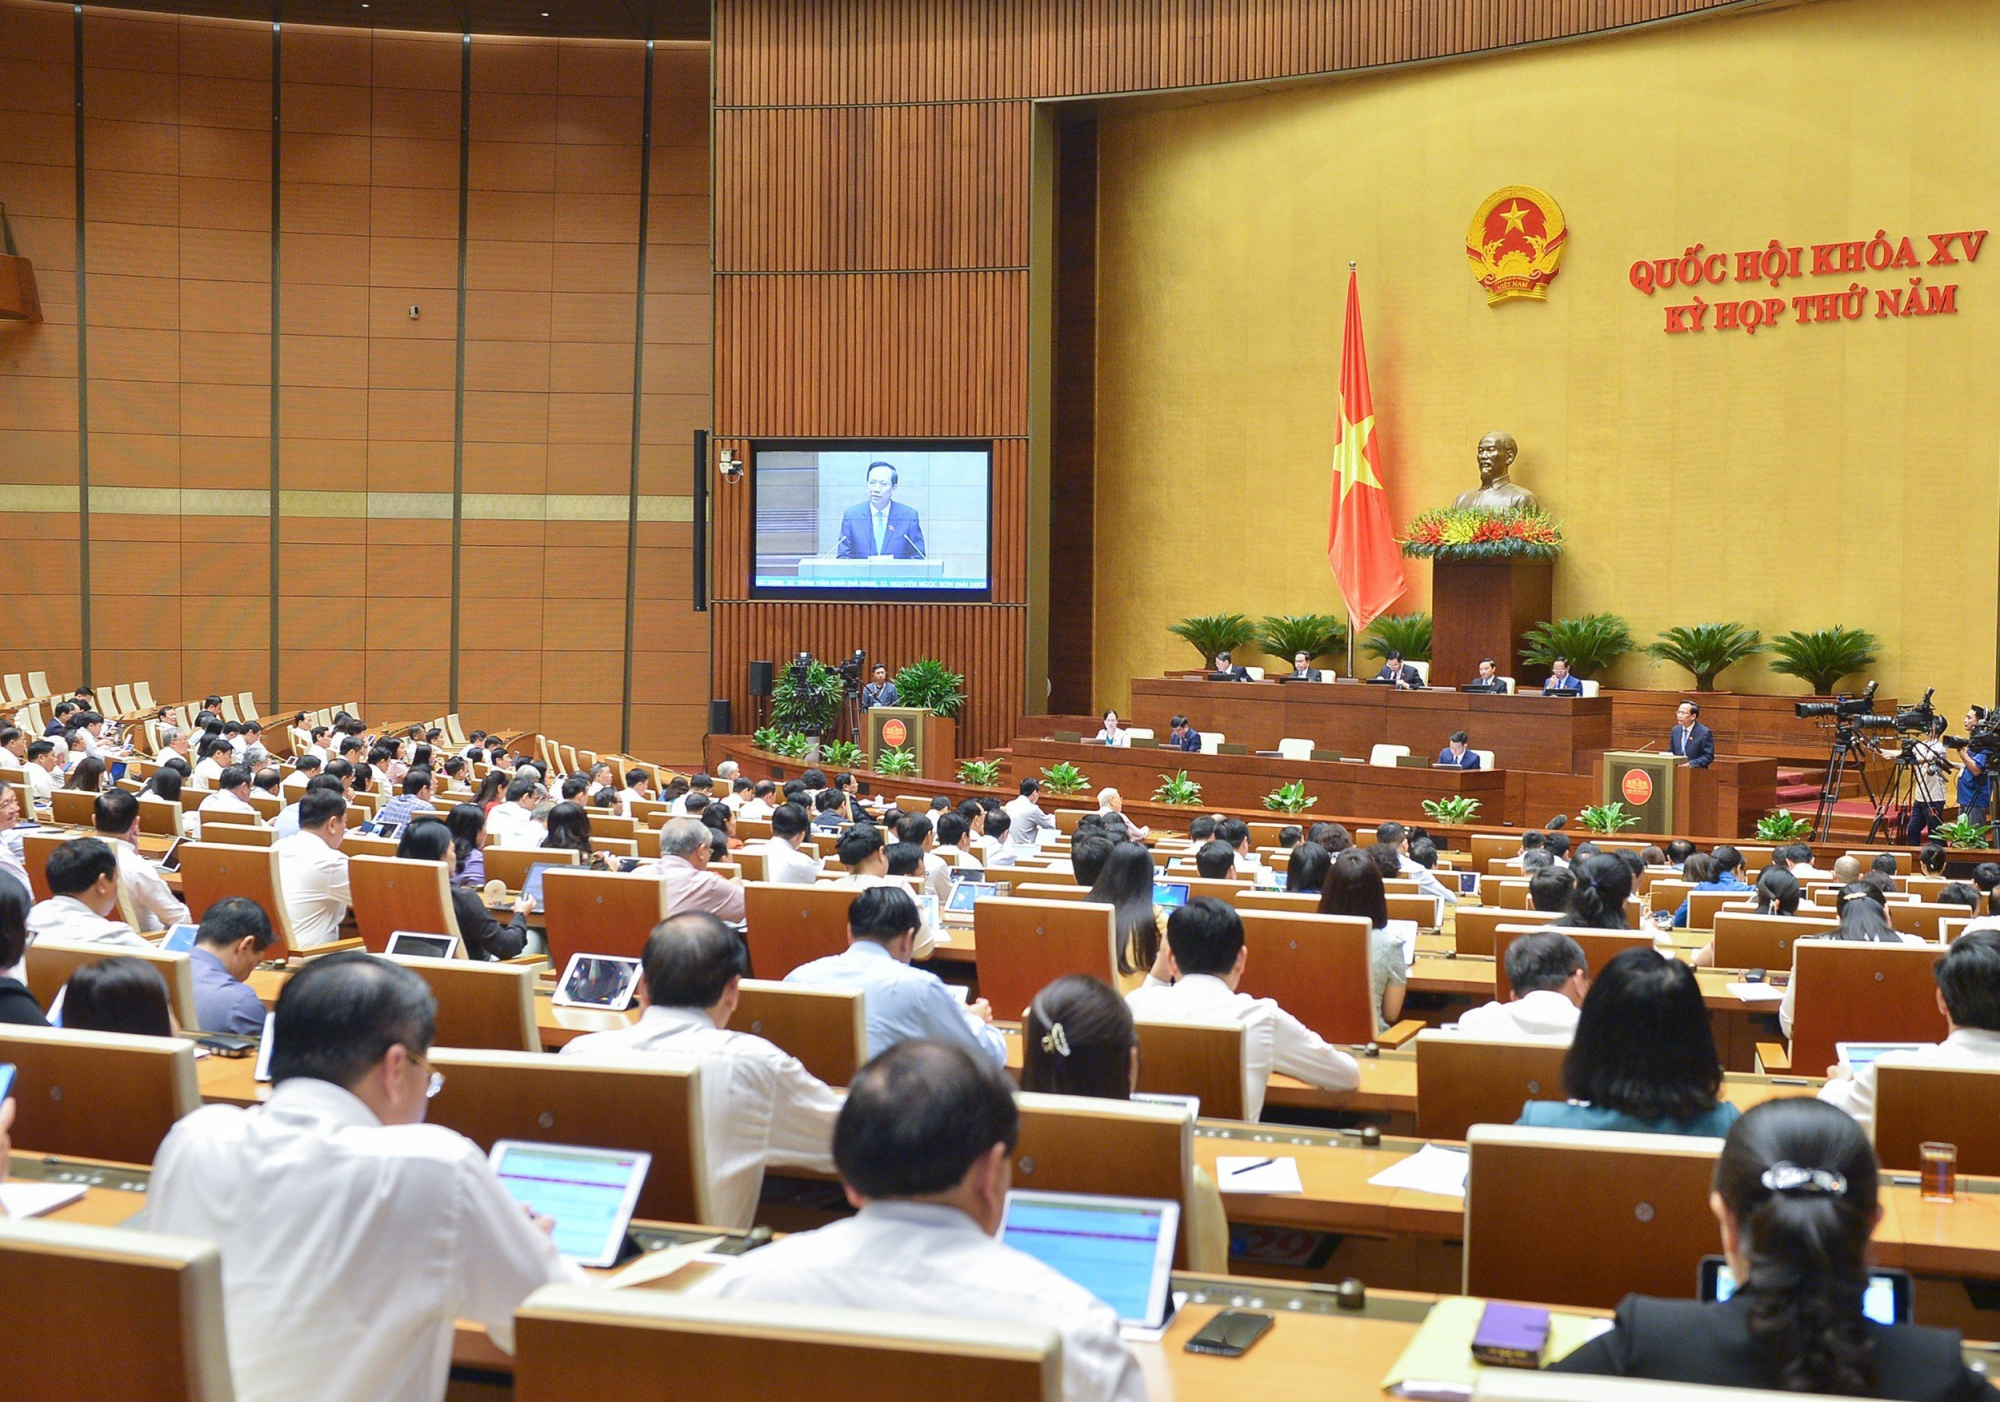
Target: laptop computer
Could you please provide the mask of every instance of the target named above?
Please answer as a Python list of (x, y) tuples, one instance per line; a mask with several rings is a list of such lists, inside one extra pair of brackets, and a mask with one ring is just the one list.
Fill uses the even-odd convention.
[(543, 875), (552, 868), (567, 870), (583, 870), (575, 864), (537, 862), (530, 865), (523, 879), (523, 894), (532, 900), (536, 909), (546, 908), (543, 897)]
[(536, 1216), (554, 1219), (553, 1241), (560, 1254), (584, 1267), (609, 1267), (617, 1263), (626, 1242), (626, 1232), (651, 1163), (649, 1153), (497, 1140), (489, 1160), (500, 1182), (514, 1200), (528, 1207)]
[(1154, 1330), (1164, 1325), (1171, 1299), (1169, 1285), (1181, 1205), (1174, 1201), (1018, 1190), (1007, 1194), (1001, 1234), (1003, 1243), (1029, 1254), (1092, 1293), (1116, 1312), (1122, 1325)]
[(1187, 905), (1191, 888), (1189, 883), (1161, 881), (1155, 880), (1153, 887), (1153, 902), (1156, 907), (1177, 908)]

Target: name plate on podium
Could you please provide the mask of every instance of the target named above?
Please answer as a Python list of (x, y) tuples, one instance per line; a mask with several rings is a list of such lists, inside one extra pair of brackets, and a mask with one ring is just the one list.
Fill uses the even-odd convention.
[(1627, 815), (1639, 816), (1637, 832), (1663, 834), (1673, 832), (1676, 776), (1680, 764), (1673, 756), (1656, 752), (1608, 750), (1603, 757), (1602, 803), (1619, 802)]

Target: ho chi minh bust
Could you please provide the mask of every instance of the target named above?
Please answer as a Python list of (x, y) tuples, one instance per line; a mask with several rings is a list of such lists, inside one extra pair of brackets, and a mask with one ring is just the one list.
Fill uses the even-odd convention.
[(1539, 504), (1534, 494), (1513, 482), (1507, 474), (1519, 451), (1514, 437), (1504, 432), (1495, 432), (1481, 439), (1476, 449), (1482, 487), (1462, 494), (1453, 502), (1456, 508), (1480, 510), (1498, 514), (1521, 508), (1536, 508)]

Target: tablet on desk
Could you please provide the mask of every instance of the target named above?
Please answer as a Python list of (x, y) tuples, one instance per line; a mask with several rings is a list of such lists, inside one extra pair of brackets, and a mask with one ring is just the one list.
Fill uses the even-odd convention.
[(1169, 1283), (1181, 1205), (1174, 1201), (1046, 1192), (1010, 1191), (1007, 1196), (1001, 1234), (1003, 1242), (1036, 1258), (1088, 1291), (1115, 1310), (1122, 1324), (1151, 1329), (1164, 1324), (1170, 1298)]
[(1191, 888), (1189, 883), (1162, 881), (1156, 880), (1153, 885), (1153, 904), (1158, 907), (1173, 909), (1185, 906), (1189, 898)]
[(274, 1041), (275, 1019), (275, 1012), (267, 1012), (264, 1022), (256, 1063), (253, 1074), (254, 1080), (261, 1083), (269, 1083), (271, 1079), (270, 1066)]
[(999, 896), (1000, 892), (999, 884), (980, 881), (967, 880), (958, 882), (952, 888), (946, 909), (952, 912), (971, 912), (976, 901), (983, 898)]
[(461, 937), (454, 935), (398, 931), (390, 936), (385, 949), (385, 954), (442, 959), (455, 959), (463, 957)]
[(622, 1011), (631, 1006), (636, 988), (643, 973), (643, 964), (636, 958), (578, 953), (571, 956), (552, 998), (554, 1005)]
[[(1912, 1282), (1909, 1273), (1900, 1270), (1875, 1268), (1870, 1270), (1862, 1299), (1862, 1313), (1874, 1323), (1886, 1326), (1911, 1323)], [(1735, 1291), (1736, 1283), (1724, 1257), (1712, 1255), (1701, 1259), (1699, 1275), (1699, 1298), (1704, 1302), (1720, 1303), (1729, 1300)]]
[(573, 863), (548, 863), (536, 862), (529, 866), (523, 879), (522, 894), (532, 901), (535, 909), (545, 909), (543, 887), (545, 873), (552, 868), (567, 870), (583, 870)]
[(583, 1148), (502, 1140), (495, 1142), (490, 1157), (491, 1166), (510, 1196), (539, 1216), (554, 1220), (553, 1241), (561, 1255), (585, 1267), (608, 1267), (617, 1263), (636, 1203), (650, 1165), (650, 1155), (644, 1152)]
[(199, 927), (195, 924), (181, 923), (169, 928), (159, 945), (160, 953), (185, 953), (193, 948)]
[(178, 870), (180, 862), (180, 851), (184, 839), (176, 838), (168, 850), (160, 860), (159, 865), (162, 872), (174, 872)]
[(1932, 1048), (1935, 1043), (1921, 1042), (1836, 1042), (1837, 1061), (1852, 1071), (1857, 1071), (1890, 1053), (1922, 1050)]

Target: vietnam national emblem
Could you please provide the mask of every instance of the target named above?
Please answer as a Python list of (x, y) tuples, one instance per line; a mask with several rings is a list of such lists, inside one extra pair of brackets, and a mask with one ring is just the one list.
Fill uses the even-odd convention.
[(1566, 227), (1561, 210), (1548, 193), (1531, 187), (1509, 186), (1496, 191), (1479, 206), (1468, 231), (1466, 251), (1474, 277), (1488, 293), (1489, 305), (1518, 296), (1544, 301), (1549, 285), (1557, 274), (1566, 241)]

